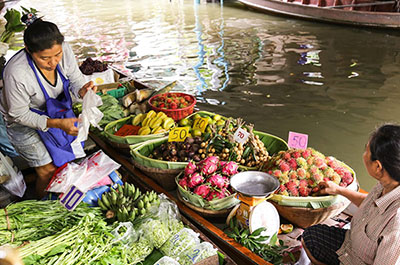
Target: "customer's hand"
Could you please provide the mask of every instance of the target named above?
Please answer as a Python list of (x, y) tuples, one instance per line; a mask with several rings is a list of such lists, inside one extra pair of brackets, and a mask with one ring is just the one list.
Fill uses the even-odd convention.
[(87, 92), (87, 91), (91, 89), (96, 93), (97, 91), (97, 86), (94, 85), (93, 81), (90, 81), (87, 83), (80, 89), (78, 93), (81, 99), (82, 98), (83, 98)]
[(335, 183), (331, 181), (325, 182), (323, 181), (319, 183), (320, 193), (321, 194), (326, 194), (335, 195), (340, 194), (341, 187)]

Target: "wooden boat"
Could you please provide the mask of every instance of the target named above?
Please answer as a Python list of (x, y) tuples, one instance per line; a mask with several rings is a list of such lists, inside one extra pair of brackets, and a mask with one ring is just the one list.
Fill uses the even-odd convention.
[(240, 0), (238, 1), (250, 8), (265, 12), (281, 14), (299, 18), (343, 24), (362, 26), (385, 28), (400, 28), (400, 4), (399, 0), (377, 1), (379, 0)]

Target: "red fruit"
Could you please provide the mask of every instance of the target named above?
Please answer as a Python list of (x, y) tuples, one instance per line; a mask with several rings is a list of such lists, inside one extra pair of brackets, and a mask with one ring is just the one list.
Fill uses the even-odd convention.
[(318, 186), (314, 187), (312, 190), (312, 192), (315, 193), (319, 192), (319, 190), (320, 190)]
[(189, 96), (185, 96), (183, 97), (187, 102), (191, 102), (191, 97)]
[(166, 101), (167, 103), (171, 103), (172, 101), (171, 97), (170, 99), (169, 97)]
[(283, 185), (281, 184), (279, 189), (281, 190), (279, 191), (283, 191), (282, 192), (286, 190), (286, 189), (285, 185)]
[(165, 104), (164, 103), (160, 103), (159, 107), (161, 108), (165, 108)]
[(291, 158), (291, 154), (289, 153), (285, 153), (284, 155), (284, 159), (287, 160), (289, 160)]
[(300, 196), (305, 197), (309, 196), (311, 189), (307, 187), (299, 187), (299, 192)]
[(178, 106), (177, 105), (175, 102), (172, 102), (169, 107), (171, 109), (177, 109)]
[(297, 168), (297, 164), (296, 160), (292, 158), (292, 159), (289, 160), (289, 164), (292, 170), (296, 170)]
[(302, 155), (299, 154), (301, 153), (297, 151), (295, 152), (293, 152), (292, 156), (297, 159), (298, 158)]
[(303, 179), (301, 181), (300, 179), (299, 187), (307, 187), (308, 185), (308, 184), (307, 180)]
[(311, 151), (307, 149), (303, 151), (301, 155), (304, 157), (302, 158), (306, 158), (305, 159), (309, 157), (311, 155)]
[(280, 170), (283, 172), (291, 170), (290, 169), (290, 167), (286, 162), (282, 161), (279, 166), (280, 166)]

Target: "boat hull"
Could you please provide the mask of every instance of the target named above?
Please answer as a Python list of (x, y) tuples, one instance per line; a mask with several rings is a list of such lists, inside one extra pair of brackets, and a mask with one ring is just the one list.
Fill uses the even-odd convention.
[(321, 21), (325, 22), (372, 27), (389, 28), (400, 28), (400, 13), (392, 12), (380, 12), (364, 11), (344, 10), (325, 7), (312, 6), (294, 2), (287, 2), (272, 0), (238, 0), (243, 4), (254, 9), (265, 12), (269, 12), (301, 18)]

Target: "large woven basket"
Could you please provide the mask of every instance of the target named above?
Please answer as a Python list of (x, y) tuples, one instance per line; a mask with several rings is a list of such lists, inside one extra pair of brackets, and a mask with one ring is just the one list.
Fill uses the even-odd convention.
[(178, 199), (188, 207), (195, 211), (196, 212), (200, 215), (207, 218), (226, 218), (231, 211), (233, 207), (227, 209), (217, 210), (212, 210), (199, 207), (196, 206), (187, 201), (183, 198), (182, 197), (180, 193), (178, 191), (177, 196), (178, 194)]
[(332, 217), (342, 212), (350, 203), (350, 201), (343, 201), (332, 205), (328, 207), (316, 209), (310, 208), (295, 207), (279, 205), (279, 204), (273, 201), (270, 201), (277, 209), (280, 215), (281, 216), (297, 226), (302, 228), (306, 228), (315, 224), (321, 223), (327, 219)]
[(169, 191), (174, 190), (176, 187), (175, 177), (184, 169), (163, 169), (148, 167), (141, 164), (134, 160), (132, 160), (133, 165), (137, 168), (139, 169), (145, 174), (154, 180), (161, 186), (166, 190)]

